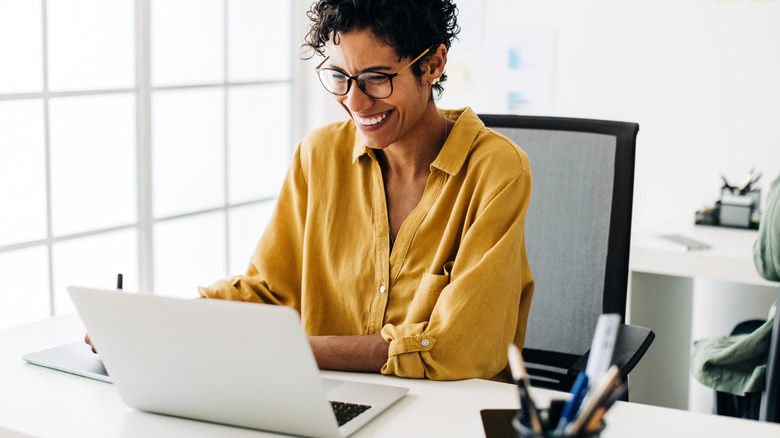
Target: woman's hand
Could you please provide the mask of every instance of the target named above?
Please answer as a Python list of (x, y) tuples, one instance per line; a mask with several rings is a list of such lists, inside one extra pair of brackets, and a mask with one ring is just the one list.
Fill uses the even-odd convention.
[(84, 340), (86, 344), (88, 344), (91, 348), (93, 353), (97, 354), (97, 351), (92, 343), (90, 338), (88, 334), (85, 334)]

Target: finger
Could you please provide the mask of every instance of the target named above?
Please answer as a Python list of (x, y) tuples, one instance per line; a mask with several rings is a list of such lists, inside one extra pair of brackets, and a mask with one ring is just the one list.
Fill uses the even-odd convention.
[(87, 344), (90, 346), (93, 353), (97, 354), (97, 351), (92, 343), (90, 338), (88, 334), (85, 334), (84, 340), (86, 344)]

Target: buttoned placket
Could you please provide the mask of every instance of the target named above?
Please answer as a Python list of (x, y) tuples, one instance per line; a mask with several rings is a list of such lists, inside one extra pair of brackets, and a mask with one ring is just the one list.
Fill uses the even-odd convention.
[(381, 169), (377, 160), (373, 156), (370, 163), (371, 182), (370, 193), (373, 205), (374, 241), (375, 252), (374, 257), (376, 286), (372, 292), (373, 296), (370, 306), (367, 324), (367, 334), (379, 334), (383, 325), (390, 290), (389, 271), (389, 264), (390, 246), (388, 230), (389, 225)]

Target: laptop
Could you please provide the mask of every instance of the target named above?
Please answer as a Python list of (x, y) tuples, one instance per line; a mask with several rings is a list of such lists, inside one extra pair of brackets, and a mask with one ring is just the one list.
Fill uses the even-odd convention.
[(138, 410), (217, 423), (304, 436), (329, 437), (349, 436), (409, 392), (407, 388), (350, 381), (322, 378), (297, 313), (294, 309), (281, 306), (203, 299), (189, 300), (68, 286), (68, 291), (113, 383), (124, 403)]

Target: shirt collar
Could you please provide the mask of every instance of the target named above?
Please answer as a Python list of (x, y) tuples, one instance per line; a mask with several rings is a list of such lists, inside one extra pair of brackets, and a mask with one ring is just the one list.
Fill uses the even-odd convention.
[(445, 142), (441, 150), (431, 166), (451, 175), (456, 175), (462, 168), (472, 147), (474, 141), (480, 131), (485, 125), (471, 109), (467, 107), (466, 108), (455, 110), (439, 110), (443, 115), (448, 118), (456, 121)]
[[(456, 121), (438, 155), (431, 165), (431, 169), (435, 168), (452, 175), (457, 174), (463, 166), (470, 151), (472, 145), (478, 133), (485, 126), (471, 108), (467, 107), (462, 109), (452, 110), (438, 109), (446, 117)], [(376, 160), (374, 150), (364, 145), (356, 131), (353, 149), (353, 163), (364, 154)]]

